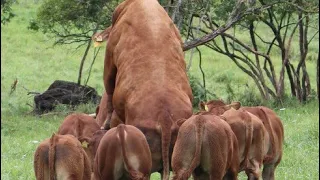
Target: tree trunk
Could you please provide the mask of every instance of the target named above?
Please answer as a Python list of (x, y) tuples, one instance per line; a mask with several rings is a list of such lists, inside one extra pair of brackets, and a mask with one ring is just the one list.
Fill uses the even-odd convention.
[(91, 44), (91, 38), (88, 42), (88, 44), (86, 48), (85, 52), (82, 58), (80, 65), (78, 77), (78, 85), (81, 85), (82, 72), (84, 63), (85, 60), (89, 51)]
[(319, 54), (318, 52), (317, 66), (317, 75), (316, 79), (317, 83), (317, 91), (318, 101), (319, 99)]

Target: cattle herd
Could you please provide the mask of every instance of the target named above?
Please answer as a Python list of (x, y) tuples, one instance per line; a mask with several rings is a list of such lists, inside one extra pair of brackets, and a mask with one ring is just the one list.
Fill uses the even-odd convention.
[(276, 166), (281, 162), (284, 133), (282, 122), (272, 109), (263, 106), (249, 107), (242, 107), (239, 102), (227, 104), (220, 100), (214, 100), (199, 103), (200, 112), (192, 113), (192, 91), (187, 77), (181, 38), (178, 30), (166, 12), (157, 0), (126, 0), (116, 7), (112, 17), (112, 25), (104, 31), (93, 36), (94, 42), (108, 41), (105, 54), (103, 78), (105, 91), (94, 115), (79, 113), (70, 114), (66, 117), (56, 133), (39, 144), (34, 155), (34, 172), (37, 180), (51, 179), (98, 180), (118, 180), (122, 179), (143, 180), (149, 179), (152, 172), (160, 172), (161, 179), (168, 180), (172, 170), (172, 179), (185, 180), (191, 177), (201, 180), (207, 180), (237, 179), (239, 171), (245, 171), (249, 179), (256, 179), (273, 180)]

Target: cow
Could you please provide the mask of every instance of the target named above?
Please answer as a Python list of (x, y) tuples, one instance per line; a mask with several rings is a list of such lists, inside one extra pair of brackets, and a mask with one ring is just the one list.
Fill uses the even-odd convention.
[(69, 134), (75, 136), (83, 145), (83, 147), (88, 156), (91, 161), (93, 164), (94, 156), (91, 152), (87, 147), (88, 141), (84, 141), (84, 137), (88, 139), (90, 139), (93, 135), (93, 133), (100, 129), (99, 125), (97, 124), (95, 119), (92, 117), (86, 114), (82, 113), (74, 113), (67, 116), (62, 123), (59, 128), (57, 134), (64, 135)]
[(59, 135), (54, 133), (51, 137), (41, 142), (37, 148), (34, 157), (34, 167), (35, 175), (37, 180), (44, 180), (51, 179), (49, 180), (60, 179), (68, 179), (87, 180), (91, 178), (91, 166), (90, 161), (82, 147), (80, 143), (74, 136), (70, 135)]
[(172, 162), (171, 162), (174, 175), (172, 180), (187, 180), (192, 173), (194, 179), (201, 179), (220, 180), (224, 178), (236, 180), (237, 178), (239, 167), (239, 154), (238, 143), (235, 135), (228, 124), (218, 116), (213, 115), (209, 113), (202, 113), (200, 114), (191, 116), (190, 118), (184, 121), (180, 127), (172, 156)]
[(151, 171), (152, 165), (151, 153), (146, 139), (144, 135), (140, 130), (133, 126), (121, 124), (107, 131), (102, 138), (97, 150), (95, 158), (93, 176), (93, 180), (106, 180), (104, 179), (112, 180), (125, 179), (142, 180), (146, 180), (150, 178)]
[(217, 103), (213, 106), (210, 107), (210, 112), (216, 115), (220, 115), (230, 126), (237, 138), (239, 147), (240, 167), (240, 171), (245, 170), (249, 180), (250, 179), (259, 179), (260, 175), (260, 170), (263, 163), (263, 159), (266, 155), (268, 150), (269, 137), (265, 127), (259, 118), (252, 114), (239, 108), (241, 106), (239, 102), (235, 102), (229, 105), (224, 105)]
[[(263, 160), (263, 164), (262, 179), (275, 179), (274, 174), (276, 168), (280, 162), (282, 158), (283, 147), (284, 137), (284, 129), (281, 120), (274, 111), (268, 108), (263, 106), (259, 106), (249, 107), (244, 106), (239, 109), (244, 110), (257, 117), (263, 124), (267, 132), (267, 137), (269, 140), (267, 149), (267, 153)], [(202, 110), (206, 110), (210, 111), (216, 107), (226, 105), (222, 100), (212, 100), (206, 103), (202, 102), (201, 101), (199, 106)]]
[[(126, 0), (116, 7), (112, 19), (112, 25), (108, 39), (106, 50), (103, 75), (105, 88), (108, 96), (106, 130), (122, 123), (135, 126), (145, 134), (152, 154), (152, 172), (161, 172), (163, 179), (167, 180), (169, 177), (169, 170), (170, 166), (169, 159), (178, 130), (177, 120), (181, 118), (189, 118), (192, 114), (192, 102), (193, 96), (186, 72), (186, 65), (182, 48), (182, 41), (178, 30), (164, 9), (157, 0)], [(118, 123), (112, 123), (112, 119), (119, 119)]]

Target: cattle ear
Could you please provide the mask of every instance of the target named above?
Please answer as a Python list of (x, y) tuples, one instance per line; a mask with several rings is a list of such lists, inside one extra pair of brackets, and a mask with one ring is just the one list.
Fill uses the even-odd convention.
[(237, 110), (241, 107), (241, 103), (239, 102), (232, 102), (229, 106)]
[(86, 137), (84, 137), (80, 136), (78, 139), (80, 142), (83, 148), (88, 148), (89, 142), (90, 142), (90, 138)]
[(200, 101), (199, 106), (199, 110), (209, 111), (209, 109), (206, 103), (205, 105), (205, 102), (201, 101)]
[(203, 106), (205, 106), (203, 101), (200, 101), (198, 105), (200, 111), (201, 110), (205, 110), (205, 107)]
[(179, 127), (188, 119), (180, 118), (182, 119), (178, 119), (176, 122), (176, 123)]

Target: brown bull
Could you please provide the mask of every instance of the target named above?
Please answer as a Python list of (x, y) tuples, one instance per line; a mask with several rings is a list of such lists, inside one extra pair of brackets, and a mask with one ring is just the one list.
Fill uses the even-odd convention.
[(94, 156), (91, 152), (87, 147), (87, 145), (88, 141), (82, 141), (83, 137), (90, 138), (93, 136), (93, 133), (100, 129), (99, 125), (97, 124), (95, 119), (92, 117), (86, 114), (82, 113), (74, 113), (69, 115), (64, 119), (64, 120), (60, 126), (57, 133), (61, 135), (65, 135), (68, 134), (75, 136), (82, 144), (83, 142), (83, 147), (84, 149), (91, 161), (92, 164), (93, 162)]
[(111, 116), (116, 116), (123, 123), (136, 126), (145, 134), (149, 144), (152, 153), (153, 165), (152, 172), (157, 172), (161, 171), (164, 179), (169, 179), (169, 163), (170, 151), (173, 147), (178, 127), (175, 123), (176, 120), (182, 118), (189, 118), (192, 114), (192, 94), (186, 72), (186, 66), (181, 45), (182, 41), (179, 32), (166, 12), (157, 0), (126, 0), (115, 9), (112, 20), (112, 26), (108, 40), (106, 51), (104, 69), (104, 81), (105, 87), (108, 97), (107, 108), (108, 106), (108, 114), (106, 128), (114, 127), (119, 123), (114, 123), (110, 122)]
[(95, 160), (94, 168), (93, 180), (114, 180), (123, 179), (142, 180), (146, 180), (150, 178), (152, 163), (150, 150), (145, 137), (143, 133), (138, 129), (133, 126), (121, 124), (115, 128), (108, 130), (106, 134), (102, 138), (96, 153)]
[[(264, 164), (262, 175), (263, 179), (275, 179), (274, 174), (275, 170), (277, 166), (280, 162), (282, 157), (282, 148), (284, 140), (284, 132), (283, 125), (280, 119), (275, 112), (268, 108), (263, 106), (258, 106), (254, 107), (241, 107), (240, 109), (246, 111), (250, 113), (260, 121), (262, 122), (267, 132), (266, 138), (268, 139), (267, 146), (267, 153), (264, 157), (263, 162), (263, 166)], [(224, 101), (218, 100), (212, 100), (206, 103), (201, 102), (199, 105), (200, 109), (205, 109), (209, 111), (216, 111), (217, 107), (225, 105)]]
[(239, 168), (239, 156), (238, 143), (235, 135), (229, 125), (219, 117), (211, 114), (206, 114), (204, 113), (200, 115), (194, 115), (181, 125), (173, 152), (172, 159), (172, 167), (174, 175), (173, 180), (186, 180), (193, 174), (194, 179), (222, 180), (223, 178), (236, 180)]
[(37, 180), (73, 179), (82, 180), (89, 180), (91, 176), (91, 166), (90, 161), (82, 147), (80, 143), (74, 136), (70, 135), (57, 135), (53, 134), (52, 137), (47, 139), (40, 143), (36, 150), (34, 157), (34, 167), (35, 175)]

